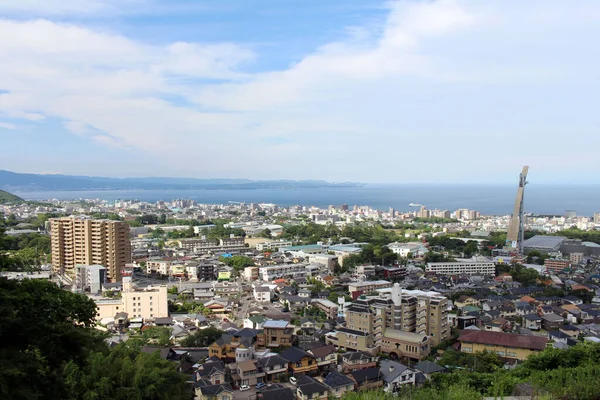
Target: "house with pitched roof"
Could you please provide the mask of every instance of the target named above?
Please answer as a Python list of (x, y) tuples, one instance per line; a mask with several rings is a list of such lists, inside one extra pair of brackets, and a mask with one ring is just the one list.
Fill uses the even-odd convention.
[(298, 348), (294, 347), (290, 347), (280, 354), (280, 356), (285, 359), (289, 361), (289, 369), (294, 375), (299, 374), (310, 374), (316, 372), (318, 369), (318, 365), (316, 360), (313, 355)]
[(360, 351), (354, 352), (348, 352), (341, 355), (341, 359), (342, 371), (344, 373), (350, 373), (350, 372), (366, 368), (376, 367), (379, 357), (375, 355), (366, 352)]
[(308, 350), (308, 353), (312, 354), (315, 358), (318, 365), (320, 371), (328, 370), (337, 364), (337, 353), (334, 345), (326, 345), (322, 346), (314, 347)]
[(442, 367), (431, 361), (426, 360), (420, 362), (413, 367), (416, 372), (422, 374), (427, 379), (431, 379), (431, 376), (436, 373), (442, 373), (446, 372), (446, 368)]
[(383, 375), (378, 367), (373, 367), (371, 368), (367, 368), (351, 372), (348, 376), (355, 382), (355, 390), (370, 390), (379, 388), (383, 386)]
[(336, 371), (332, 371), (327, 374), (324, 378), (320, 378), (322, 383), (329, 388), (329, 392), (330, 396), (337, 398), (343, 397), (345, 393), (353, 391), (354, 387), (354, 381), (348, 377)]
[(329, 392), (328, 387), (322, 383), (315, 380), (307, 376), (301, 376), (297, 384), (296, 394), (297, 400), (327, 400)]
[(257, 362), (260, 363), (265, 374), (265, 378), (267, 382), (271, 382), (283, 379), (287, 375), (288, 369), (289, 361), (278, 355), (271, 356), (258, 359)]
[(390, 360), (383, 360), (380, 364), (380, 371), (383, 376), (384, 387), (384, 391), (390, 393), (397, 393), (403, 385), (415, 385), (416, 371), (401, 363)]

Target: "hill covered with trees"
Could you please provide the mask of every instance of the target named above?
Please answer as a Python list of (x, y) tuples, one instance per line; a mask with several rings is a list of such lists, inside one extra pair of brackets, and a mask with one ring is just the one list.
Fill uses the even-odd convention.
[(0, 204), (11, 203), (20, 203), (25, 201), (21, 198), (13, 194), (3, 190), (0, 190)]

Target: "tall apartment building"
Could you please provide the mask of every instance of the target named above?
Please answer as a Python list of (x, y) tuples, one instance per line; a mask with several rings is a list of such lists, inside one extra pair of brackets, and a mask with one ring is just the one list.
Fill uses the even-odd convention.
[(106, 277), (108, 281), (115, 282), (121, 280), (121, 271), (127, 264), (132, 262), (131, 247), (129, 235), (129, 227), (124, 221), (96, 220), (78, 217), (66, 217), (62, 218), (51, 219), (52, 266), (55, 271), (62, 271), (71, 276), (75, 276), (77, 265), (103, 265), (106, 269)]
[(448, 321), (447, 299), (436, 292), (413, 291), (403, 290), (396, 284), (378, 297), (368, 298), (363, 296), (355, 301), (346, 311), (346, 326), (338, 329), (334, 335), (327, 336), (327, 341), (345, 350), (396, 353), (399, 356), (417, 359), (422, 359), (429, 354), (430, 348), (449, 338), (451, 333)]

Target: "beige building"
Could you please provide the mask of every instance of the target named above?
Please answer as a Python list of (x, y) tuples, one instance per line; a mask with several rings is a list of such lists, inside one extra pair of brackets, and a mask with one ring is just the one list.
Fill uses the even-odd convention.
[(346, 349), (373, 353), (381, 350), (390, 353), (395, 349), (398, 356), (420, 359), (429, 355), (430, 347), (436, 345), (450, 337), (450, 326), (448, 320), (448, 299), (435, 292), (414, 291), (402, 290), (397, 283), (393, 288), (388, 290), (380, 290), (381, 296), (369, 298), (362, 296), (351, 304), (346, 311), (346, 326), (338, 329), (335, 333), (326, 336), (327, 342), (335, 345), (342, 350)]
[(105, 267), (107, 280), (113, 282), (121, 281), (121, 272), (125, 265), (132, 262), (131, 247), (129, 236), (129, 227), (125, 222), (108, 220), (95, 220), (76, 217), (50, 219), (51, 227), (52, 264), (54, 271), (64, 271), (67, 275), (75, 276), (76, 265), (101, 265)]
[(460, 351), (467, 353), (473, 353), (487, 351), (493, 352), (504, 358), (524, 360), (532, 354), (543, 351), (547, 347), (548, 340), (545, 336), (525, 335), (520, 335), (507, 333), (483, 331), (462, 331), (461, 335), (458, 340), (461, 344)]
[(132, 285), (131, 277), (123, 277), (123, 289), (121, 293), (121, 298), (110, 299), (97, 297), (91, 297), (96, 302), (98, 315), (96, 319), (110, 318), (114, 318), (116, 314), (123, 312), (127, 313), (129, 318), (140, 318), (149, 319), (169, 316), (167, 286), (163, 285), (156, 287), (149, 287), (140, 291)]

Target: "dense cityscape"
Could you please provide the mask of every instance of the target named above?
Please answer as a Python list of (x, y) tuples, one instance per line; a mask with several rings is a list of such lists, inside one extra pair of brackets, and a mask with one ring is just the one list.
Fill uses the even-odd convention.
[[(137, 342), (141, 353), (157, 353), (183, 375), (181, 392), (199, 399), (284, 398), (310, 399), (353, 396), (352, 392), (379, 390), (394, 396), (462, 396), (535, 395), (541, 389), (555, 395), (545, 378), (534, 376), (532, 364), (543, 362), (556, 351), (580, 353), (582, 345), (600, 343), (600, 213), (581, 217), (572, 209), (559, 216), (524, 215), (486, 216), (475, 210), (430, 210), (420, 204), (409, 204), (413, 211), (378, 210), (365, 206), (332, 205), (325, 209), (312, 206), (282, 206), (260, 203), (199, 204), (185, 198), (151, 203), (129, 200), (109, 202), (97, 199), (28, 202), (7, 193), (1, 207), (4, 255), (1, 276), (15, 282), (50, 281), (67, 292), (83, 294), (96, 305), (91, 323), (110, 346)], [(513, 226), (520, 226), (524, 234), (518, 247), (507, 237)], [(489, 375), (491, 381), (474, 387), (475, 372)], [(522, 204), (522, 190), (515, 204)]]
[(600, 176), (597, 93), (600, 89), (600, 0), (411, 0), (0, 0), (0, 400), (600, 400)]

